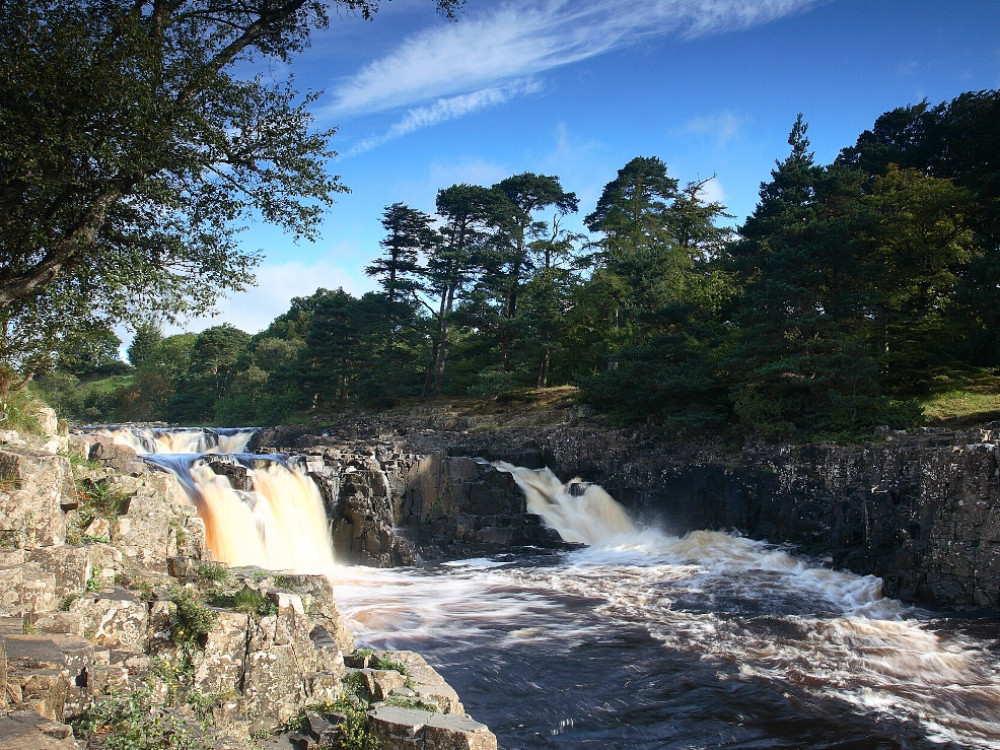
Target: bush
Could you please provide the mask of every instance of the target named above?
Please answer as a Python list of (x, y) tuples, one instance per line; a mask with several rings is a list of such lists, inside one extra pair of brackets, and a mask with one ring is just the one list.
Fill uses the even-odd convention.
[(174, 604), (176, 608), (171, 625), (171, 640), (178, 645), (189, 645), (202, 642), (211, 630), (217, 618), (217, 613), (212, 611), (196, 598), (194, 594), (186, 589), (179, 588), (173, 592), (170, 599)]
[(196, 728), (189, 725), (177, 716), (164, 709), (150, 687), (143, 687), (132, 692), (114, 693), (95, 702), (86, 713), (73, 723), (74, 733), (81, 738), (101, 737), (101, 747), (111, 750), (210, 750), (216, 746)]

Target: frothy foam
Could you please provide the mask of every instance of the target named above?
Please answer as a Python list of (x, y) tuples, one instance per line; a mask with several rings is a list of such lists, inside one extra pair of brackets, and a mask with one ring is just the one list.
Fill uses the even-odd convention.
[(130, 447), (139, 455), (162, 454), (232, 454), (244, 452), (249, 441), (256, 432), (256, 428), (219, 430), (194, 428), (178, 429), (155, 429), (154, 428), (124, 427), (103, 428), (95, 431), (96, 434), (109, 437), (116, 443)]

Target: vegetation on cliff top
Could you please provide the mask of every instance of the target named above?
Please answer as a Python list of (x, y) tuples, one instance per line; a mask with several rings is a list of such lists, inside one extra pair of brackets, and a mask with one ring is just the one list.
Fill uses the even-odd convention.
[[(788, 154), (778, 160), (751, 216), (739, 228), (728, 229), (726, 207), (708, 198), (707, 180), (681, 185), (658, 156), (635, 156), (611, 176), (594, 207), (584, 207), (558, 176), (523, 172), (489, 186), (443, 185), (431, 213), (396, 202), (385, 207), (385, 237), (366, 271), (382, 288), (358, 298), (337, 289), (300, 298), (256, 336), (223, 324), (196, 334), (164, 336), (152, 319), (209, 305), (218, 292), (246, 284), (256, 259), (238, 252), (231, 223), (254, 212), (298, 235), (311, 235), (318, 209), (343, 187), (322, 169), (328, 133), (313, 133), (307, 105), (287, 85), (237, 79), (231, 68), (251, 55), (284, 60), (307, 43), (310, 30), (327, 22), (323, 2), (208, 3), (155, 4), (61, 0), (21, 4), (3, 16), (3, 92), (0, 116), (4, 163), (0, 274), (0, 362), (34, 384), (66, 417), (88, 422), (144, 420), (235, 425), (319, 419), (347, 408), (380, 410), (420, 397), (512, 398), (528, 389), (567, 384), (615, 424), (652, 423), (670, 431), (706, 431), (800, 439), (856, 439), (882, 424), (909, 428), (933, 419), (950, 424), (994, 413), (995, 375), (1000, 363), (1000, 152), (1000, 91), (970, 92), (936, 106), (925, 102), (888, 111), (830, 164), (816, 163), (802, 116), (791, 125)], [(135, 325), (129, 367), (118, 361), (113, 322)], [(590, 238), (567, 229), (566, 216), (582, 209)], [(378, 8), (373, 0), (341, 0), (339, 5), (367, 16)], [(437, 7), (450, 14), (461, 2), (438, 0)], [(262, 118), (281, 127), (257, 128)]]

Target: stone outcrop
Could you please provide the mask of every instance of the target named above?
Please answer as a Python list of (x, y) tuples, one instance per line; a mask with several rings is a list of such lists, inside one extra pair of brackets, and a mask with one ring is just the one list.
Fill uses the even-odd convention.
[(525, 497), (509, 473), (497, 471), (488, 461), (434, 452), (414, 464), (406, 474), (404, 488), (397, 496), (395, 514), (399, 524), (412, 534), (423, 551), (437, 556), (464, 557), (496, 553), (522, 547), (562, 547), (558, 534), (542, 525), (538, 516), (527, 512)]
[[(261, 433), (262, 442), (284, 440), (283, 449), (322, 455), (337, 451), (369, 455), (392, 489), (394, 523), (424, 558), (488, 554), (506, 546), (545, 546), (544, 532), (519, 504), (520, 494), (505, 475), (493, 471), (487, 462), (501, 460), (531, 468), (549, 467), (564, 480), (576, 477), (600, 484), (641, 519), (679, 535), (698, 529), (735, 530), (758, 539), (797, 545), (803, 552), (831, 557), (835, 566), (882, 577), (887, 595), (934, 606), (1000, 608), (1000, 484), (998, 461), (999, 426), (955, 432), (928, 429), (909, 434), (883, 431), (861, 447), (751, 443), (738, 450), (705, 440), (670, 439), (650, 429), (612, 429), (592, 422), (576, 407), (529, 426), (484, 425), (481, 418), (442, 414), (345, 422), (332, 435), (311, 435), (301, 428)], [(383, 459), (389, 454), (400, 458), (391, 463)]]
[(0, 536), (8, 545), (29, 547), (61, 545), (65, 542), (66, 529), (64, 511), (76, 504), (70, 461), (64, 457), (25, 447), (12, 446), (0, 451)]
[(708, 443), (665, 439), (649, 431), (604, 429), (587, 425), (565, 425), (534, 430), (449, 434), (435, 433), (434, 439), (452, 454), (471, 454), (533, 467), (548, 466), (565, 480), (575, 476), (599, 483), (640, 517), (677, 534), (704, 528), (732, 530), (776, 543), (790, 543), (811, 554), (831, 557), (835, 566), (882, 577), (887, 595), (937, 607), (1000, 607), (1000, 467), (998, 463), (1000, 424), (955, 432), (931, 428), (908, 434), (884, 430), (863, 446), (749, 444), (736, 453)]
[(290, 452), (302, 457), (325, 498), (337, 556), (342, 561), (387, 567), (414, 564), (417, 558), (436, 559), (496, 554), (523, 547), (552, 548), (564, 546), (557, 533), (543, 526), (537, 516), (526, 512), (526, 498), (508, 473), (498, 471), (486, 460), (448, 454), (445, 442), (428, 442), (409, 436), (407, 430), (368, 422), (349, 425), (333, 434), (313, 435), (300, 428), (272, 428), (259, 431), (252, 443), (263, 452)]
[[(0, 750), (89, 747), (87, 739), (76, 739), (69, 723), (125, 693), (147, 715), (158, 714), (167, 731), (189, 731), (205, 746), (236, 749), (250, 746), (250, 735), (301, 723), (308, 712), (317, 728), (323, 720), (323, 741), (335, 741), (343, 730), (338, 706), (347, 706), (361, 730), (384, 738), (384, 749), (411, 747), (413, 743), (386, 730), (382, 709), (411, 702), (421, 708), (420, 728), (410, 734), (425, 738), (425, 747), (494, 749), (497, 742), (489, 730), (466, 716), (453, 690), (417, 654), (386, 652), (382, 659), (404, 665), (409, 676), (390, 670), (347, 666), (344, 659), (357, 654), (352, 637), (338, 611), (331, 582), (326, 577), (250, 569), (229, 570), (211, 560), (203, 524), (172, 475), (148, 468), (131, 450), (105, 441), (26, 439), (7, 430), (0, 439)], [(330, 462), (345, 469), (345, 481), (322, 460), (313, 468), (352, 492), (380, 510), (387, 531), (383, 537), (362, 534), (358, 551), (375, 562), (399, 561), (411, 547), (393, 534), (391, 501), (381, 463)], [(46, 451), (56, 445), (99, 464), (74, 468), (68, 458)], [(302, 733), (298, 747), (316, 747), (321, 737)]]

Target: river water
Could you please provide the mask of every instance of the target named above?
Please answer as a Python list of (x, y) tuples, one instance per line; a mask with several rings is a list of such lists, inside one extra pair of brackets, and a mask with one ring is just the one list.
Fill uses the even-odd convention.
[[(944, 617), (882, 597), (880, 580), (832, 570), (778, 547), (719, 532), (700, 531), (678, 538), (656, 529), (638, 527), (599, 487), (579, 495), (550, 474), (506, 466), (527, 494), (529, 507), (568, 539), (590, 545), (577, 550), (469, 560), (414, 569), (385, 570), (340, 566), (330, 569), (339, 605), (361, 647), (419, 650), (458, 691), (469, 714), (490, 726), (506, 750), (537, 748), (807, 748), (853, 750), (904, 748), (1000, 748), (1000, 624), (996, 619)], [(293, 500), (286, 496), (267, 499), (268, 515)], [(260, 509), (262, 503), (241, 493), (244, 502)]]

